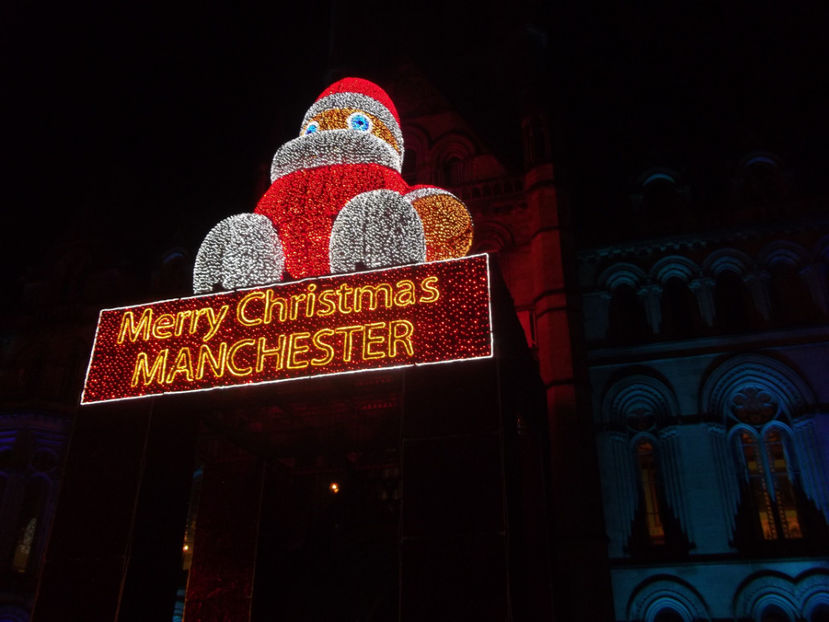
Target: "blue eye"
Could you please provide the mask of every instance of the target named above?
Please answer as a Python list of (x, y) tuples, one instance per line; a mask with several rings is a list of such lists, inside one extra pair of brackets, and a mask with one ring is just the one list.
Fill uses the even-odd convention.
[(311, 121), (306, 127), (302, 133), (303, 135), (307, 135), (315, 133), (319, 130), (319, 124), (315, 121)]
[(369, 132), (372, 128), (372, 124), (370, 119), (364, 114), (360, 112), (355, 112), (350, 115), (347, 120), (347, 126), (351, 129), (363, 132)]

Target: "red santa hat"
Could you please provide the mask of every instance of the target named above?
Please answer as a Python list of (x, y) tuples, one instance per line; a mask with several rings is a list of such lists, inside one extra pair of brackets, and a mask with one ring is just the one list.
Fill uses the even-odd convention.
[(310, 119), (326, 110), (340, 108), (354, 108), (370, 113), (382, 121), (391, 132), (400, 148), (400, 155), (402, 161), (403, 139), (398, 112), (391, 99), (385, 91), (373, 82), (360, 78), (348, 77), (335, 82), (324, 90), (306, 113), (301, 126), (306, 125)]

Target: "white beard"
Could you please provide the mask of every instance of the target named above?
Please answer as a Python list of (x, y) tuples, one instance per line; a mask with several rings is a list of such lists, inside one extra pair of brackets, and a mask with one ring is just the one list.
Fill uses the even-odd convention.
[(281, 177), (299, 170), (339, 164), (377, 164), (386, 166), (400, 172), (402, 168), (403, 153), (398, 154), (389, 143), (370, 133), (344, 129), (324, 130), (311, 134), (301, 136), (282, 145), (274, 155), (271, 168), (271, 183)]

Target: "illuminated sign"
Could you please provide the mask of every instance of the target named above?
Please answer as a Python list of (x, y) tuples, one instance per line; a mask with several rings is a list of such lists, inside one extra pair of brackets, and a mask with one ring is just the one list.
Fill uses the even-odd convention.
[(177, 299), (101, 311), (81, 403), (89, 403), (275, 382), (324, 375), (492, 357), (488, 256), (477, 256), (343, 275), (334, 275), (256, 288)]

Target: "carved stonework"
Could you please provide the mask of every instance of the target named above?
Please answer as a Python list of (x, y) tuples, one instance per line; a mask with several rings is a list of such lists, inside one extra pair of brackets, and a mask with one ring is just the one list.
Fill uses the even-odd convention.
[(776, 415), (778, 411), (778, 404), (770, 394), (756, 387), (744, 387), (733, 397), (731, 409), (735, 417), (742, 422), (752, 425), (762, 425), (773, 419)]
[(637, 407), (629, 412), (627, 418), (627, 425), (632, 429), (638, 431), (643, 431), (648, 430), (654, 427), (656, 420), (656, 414), (652, 411), (654, 410), (643, 407)]

